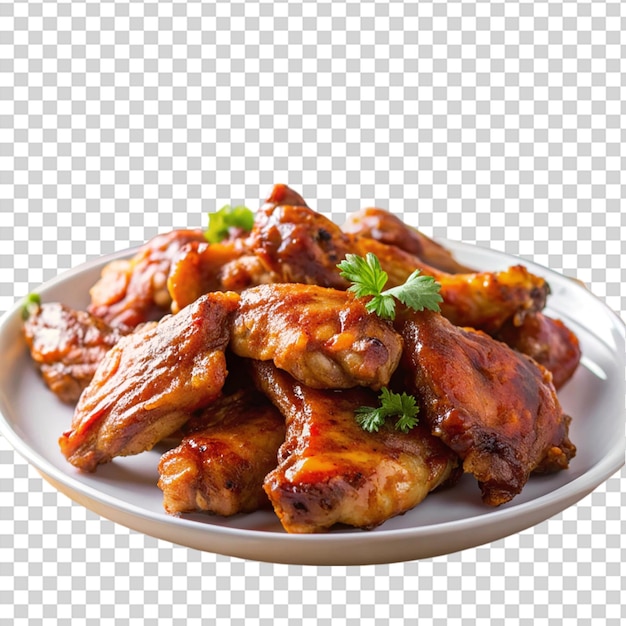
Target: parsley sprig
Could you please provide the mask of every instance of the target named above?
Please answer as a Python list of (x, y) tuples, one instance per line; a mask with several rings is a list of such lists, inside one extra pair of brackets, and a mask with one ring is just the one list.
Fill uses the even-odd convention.
[(444, 300), (439, 293), (441, 286), (433, 277), (421, 275), (420, 270), (415, 270), (402, 285), (383, 290), (389, 275), (382, 269), (379, 259), (375, 254), (368, 252), (364, 258), (354, 254), (347, 254), (345, 259), (336, 266), (341, 270), (340, 275), (353, 283), (348, 289), (360, 298), (369, 296), (373, 297), (364, 305), (369, 313), (375, 312), (380, 318), (395, 320), (396, 300), (417, 311), (427, 309), (439, 312), (439, 303)]
[(209, 213), (209, 223), (208, 228), (205, 232), (205, 237), (209, 243), (218, 243), (227, 237), (230, 228), (240, 228), (245, 231), (251, 231), (254, 221), (254, 215), (252, 211), (244, 206), (231, 207), (230, 205), (226, 205), (216, 212)]
[(355, 410), (355, 418), (364, 430), (371, 432), (378, 432), (379, 428), (383, 425), (388, 417), (397, 416), (398, 418), (395, 423), (396, 429), (406, 433), (418, 423), (417, 415), (419, 410), (414, 397), (404, 392), (400, 394), (391, 391), (384, 386), (379, 394), (380, 406), (378, 407), (361, 406)]

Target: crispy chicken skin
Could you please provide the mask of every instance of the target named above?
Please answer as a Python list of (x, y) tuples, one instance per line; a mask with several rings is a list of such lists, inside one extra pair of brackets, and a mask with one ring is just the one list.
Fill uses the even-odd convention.
[(278, 467), (269, 473), (265, 481), (265, 490), (285, 530), (291, 533), (313, 533), (325, 531), (338, 523), (369, 529), (378, 526), (388, 519), (412, 508), (424, 499), (428, 493), (456, 475), (457, 457), (437, 439), (419, 425), (406, 434), (384, 426), (377, 434), (364, 431), (355, 420), (354, 410), (363, 405), (377, 406), (377, 396), (368, 389), (355, 389), (339, 391), (310, 389), (268, 363), (256, 362), (254, 368), (256, 383), (283, 413), (287, 423), (286, 441), (280, 448)]
[(75, 310), (59, 303), (44, 303), (31, 313), (24, 323), (23, 330), (32, 358), (39, 367), (45, 383), (64, 403), (75, 403), (92, 378), (99, 363), (107, 352), (131, 329), (124, 327), (111, 327), (102, 320), (83, 311)]
[(345, 388), (361, 385), (377, 389), (387, 384), (400, 359), (403, 342), (389, 323), (367, 312), (363, 303), (348, 292), (310, 285), (292, 284), (273, 284), (254, 287), (243, 292), (237, 311), (232, 319), (231, 349), (237, 356), (261, 360), (272, 360), (276, 366), (289, 372), (299, 381), (316, 388)]
[(581, 353), (579, 342), (577, 337), (561, 320), (553, 319), (540, 312), (535, 312), (524, 317), (519, 324), (515, 324), (513, 320), (508, 321), (497, 333), (496, 338), (506, 343), (514, 349), (530, 356), (544, 367), (551, 372), (553, 383), (556, 389), (560, 389), (572, 376), (576, 370), (580, 361)]
[(515, 266), (500, 272), (475, 272), (460, 274), (452, 274), (439, 270), (399, 247), (356, 234), (346, 233), (324, 216), (304, 206), (289, 206), (266, 204), (258, 213), (247, 244), (279, 282), (313, 284), (347, 290), (349, 283), (341, 277), (336, 266), (350, 252), (364, 257), (368, 252), (375, 253), (389, 278), (387, 287), (401, 285), (416, 268), (426, 275), (433, 276), (441, 285), (442, 313), (458, 325), (475, 327), (490, 333), (496, 332), (506, 321), (515, 316), (519, 318), (527, 313), (544, 307), (549, 288), (545, 280), (528, 272), (524, 266)]
[(108, 352), (98, 367), (92, 381), (80, 397), (71, 426), (59, 439), (61, 450), (70, 463), (83, 470), (94, 471), (98, 465), (118, 456), (130, 455), (151, 449), (158, 441), (174, 432), (189, 418), (191, 413), (206, 406), (219, 395), (227, 374), (224, 351), (228, 343), (228, 318), (237, 306), (238, 295), (230, 293), (215, 293), (204, 296), (178, 314), (166, 317), (159, 324), (149, 326), (123, 338)]
[(371, 238), (386, 244), (394, 246), (417, 257), (434, 268), (451, 274), (462, 273), (472, 273), (476, 271), (459, 263), (455, 260), (451, 252), (416, 229), (409, 226), (392, 213), (383, 209), (372, 207), (368, 207), (354, 213), (349, 214), (342, 228), (345, 233)]
[(552, 471), (566, 468), (576, 449), (568, 439), (569, 418), (563, 414), (548, 372), (532, 360), (481, 332), (454, 326), (441, 315), (428, 311), (418, 313), (403, 311), (396, 322), (405, 342), (402, 365), (409, 391), (420, 399), (422, 416), (433, 432), (463, 459), (463, 469), (477, 477), (484, 502), (494, 506), (507, 502), (519, 493), (533, 470)]
[(276, 467), (278, 449), (285, 437), (285, 421), (282, 414), (260, 393), (251, 387), (220, 398), (208, 407), (196, 418), (192, 418), (193, 426), (178, 446), (166, 452), (160, 460), (158, 485), (164, 493), (164, 509), (171, 514), (198, 511), (204, 511), (224, 516), (250, 512), (270, 505), (263, 488), (263, 482), (267, 473)]
[(135, 326), (143, 322), (159, 319), (170, 311), (171, 299), (167, 289), (167, 281), (172, 260), (184, 245), (192, 241), (201, 242), (205, 240), (202, 230), (175, 230), (155, 237), (140, 248), (133, 258), (126, 260), (116, 260), (103, 267), (100, 280), (90, 289), (91, 302), (87, 311), (114, 326), (119, 325)]

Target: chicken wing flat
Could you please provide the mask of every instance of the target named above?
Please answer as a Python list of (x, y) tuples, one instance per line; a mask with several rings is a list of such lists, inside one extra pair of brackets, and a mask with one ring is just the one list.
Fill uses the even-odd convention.
[(183, 246), (193, 241), (198, 242), (206, 241), (202, 230), (176, 230), (155, 237), (142, 246), (131, 260), (116, 260), (103, 267), (100, 280), (90, 289), (91, 301), (88, 310), (91, 314), (102, 319), (112, 326), (119, 325), (135, 326), (143, 322), (157, 320), (170, 311), (171, 299), (167, 289), (167, 281), (172, 260)]
[(417, 257), (427, 264), (437, 269), (451, 274), (462, 273), (473, 273), (475, 270), (457, 262), (450, 251), (440, 244), (434, 241), (416, 229), (406, 224), (398, 217), (386, 210), (374, 207), (370, 207), (350, 214), (342, 227), (343, 232), (374, 239), (382, 243), (394, 246)]
[(579, 364), (581, 356), (581, 351), (578, 338), (561, 320), (553, 319), (540, 312), (535, 312), (526, 316), (517, 324), (511, 319), (503, 326), (495, 336), (499, 340), (503, 341), (513, 348), (531, 357), (549, 371), (552, 375), (552, 382), (558, 391), (573, 375)]
[(419, 424), (407, 434), (384, 426), (377, 434), (364, 431), (355, 420), (354, 413), (359, 406), (377, 405), (376, 395), (363, 388), (339, 391), (310, 389), (268, 363), (254, 363), (256, 383), (283, 413), (287, 423), (287, 438), (279, 451), (279, 466), (269, 473), (265, 482), (265, 490), (285, 530), (291, 533), (309, 533), (322, 532), (339, 523), (361, 528), (374, 528), (390, 518), (411, 509), (424, 499), (429, 492), (455, 476), (458, 457)]
[(198, 511), (204, 511), (224, 516), (250, 512), (270, 505), (262, 485), (266, 474), (276, 467), (278, 450), (285, 437), (285, 421), (281, 413), (260, 393), (253, 388), (247, 388), (228, 396), (222, 396), (190, 421), (194, 424), (179, 446), (165, 453), (159, 463), (159, 485), (164, 495), (164, 509), (171, 514)]
[(129, 327), (111, 327), (102, 320), (86, 312), (72, 309), (59, 303), (44, 303), (36, 308), (24, 322), (23, 331), (33, 359), (38, 366), (46, 384), (63, 402), (76, 403), (80, 395), (90, 382), (99, 363), (107, 352), (125, 335), (132, 331)]
[(505, 503), (519, 493), (533, 470), (552, 471), (566, 468), (576, 449), (568, 439), (569, 418), (563, 414), (548, 372), (534, 361), (481, 332), (454, 326), (441, 315), (427, 311), (418, 313), (405, 311), (397, 323), (405, 343), (402, 365), (409, 390), (421, 400), (423, 417), (435, 434), (462, 458), (464, 471), (474, 474), (479, 483), (484, 503), (495, 505)]
[(242, 292), (239, 306), (232, 320), (231, 349), (238, 356), (260, 360), (272, 360), (276, 366), (289, 372), (298, 380), (312, 387), (323, 388), (345, 388), (361, 385), (377, 389), (387, 384), (400, 359), (403, 342), (389, 323), (367, 312), (363, 303), (348, 292), (310, 285), (294, 284), (271, 284), (252, 288)]
[(80, 397), (70, 429), (59, 438), (60, 449), (70, 463), (86, 471), (93, 471), (98, 464), (109, 462), (113, 457), (135, 454), (152, 448), (158, 441), (174, 432), (189, 418), (191, 413), (206, 406), (220, 394), (227, 372), (224, 351), (228, 343), (228, 318), (237, 306), (238, 295), (230, 293), (215, 293), (204, 296), (175, 315), (167, 316), (159, 324), (149, 326), (123, 338), (106, 354), (97, 369), (93, 379)]

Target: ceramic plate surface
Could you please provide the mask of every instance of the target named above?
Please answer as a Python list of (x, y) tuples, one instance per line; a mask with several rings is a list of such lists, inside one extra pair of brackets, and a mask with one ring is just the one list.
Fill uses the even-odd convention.
[[(482, 505), (476, 480), (467, 475), (453, 488), (429, 495), (423, 503), (372, 531), (339, 530), (317, 535), (287, 535), (272, 512), (262, 512), (225, 519), (200, 514), (179, 518), (168, 516), (162, 508), (162, 494), (156, 485), (158, 461), (163, 447), (132, 457), (121, 458), (99, 468), (94, 474), (84, 474), (69, 465), (59, 451), (57, 438), (70, 425), (73, 409), (61, 403), (44, 385), (30, 359), (21, 331), (21, 308), (19, 304), (0, 319), (0, 431), (15, 449), (61, 492), (96, 513), (135, 530), (191, 548), (254, 560), (307, 565), (354, 565), (405, 561), (442, 555), (490, 542), (540, 523), (579, 501), (624, 465), (624, 385), (625, 331), (623, 321), (579, 283), (535, 264), (490, 250), (447, 241), (447, 245), (461, 262), (480, 269), (497, 270), (522, 262), (531, 272), (546, 277), (552, 289), (546, 313), (563, 320), (579, 337), (584, 357), (575, 375), (558, 394), (565, 411), (572, 416), (570, 435), (578, 450), (568, 470), (548, 476), (533, 476), (523, 490), (513, 501), (496, 509)], [(37, 290), (44, 302), (58, 301), (76, 308), (86, 307), (89, 289), (97, 279), (103, 264), (128, 252), (98, 259), (59, 276)]]

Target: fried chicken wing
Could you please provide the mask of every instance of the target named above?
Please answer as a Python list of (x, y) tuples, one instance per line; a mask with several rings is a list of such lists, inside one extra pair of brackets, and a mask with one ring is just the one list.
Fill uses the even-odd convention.
[(239, 292), (249, 287), (274, 281), (274, 277), (267, 271), (259, 258), (246, 252), (242, 239), (231, 239), (215, 244), (192, 242), (186, 245), (173, 260), (167, 283), (168, 290), (172, 300), (172, 311), (177, 312), (204, 294), (213, 291), (234, 291)]
[(393, 287), (401, 284), (407, 279), (414, 269), (418, 269), (425, 275), (431, 276), (441, 284), (440, 295), (442, 296), (441, 311), (444, 316), (458, 326), (467, 326), (482, 330), (490, 334), (497, 332), (510, 319), (520, 320), (529, 313), (540, 310), (544, 307), (549, 290), (547, 282), (542, 278), (531, 273), (522, 265), (513, 266), (501, 271), (489, 271), (458, 274), (448, 274), (426, 264), (419, 259), (398, 248), (384, 244), (373, 239), (362, 237), (355, 241), (358, 255), (365, 256), (369, 251), (377, 256), (383, 269), (388, 273), (389, 279), (388, 286)]
[(356, 422), (353, 411), (361, 405), (377, 405), (377, 396), (365, 388), (339, 391), (310, 389), (268, 363), (256, 362), (254, 368), (257, 384), (283, 413), (287, 422), (287, 437), (279, 452), (280, 465), (266, 477), (265, 489), (284, 528), (291, 533), (307, 533), (322, 532), (340, 523), (361, 528), (372, 528), (392, 517), (407, 511), (423, 500), (429, 492), (455, 476), (458, 459), (449, 449), (419, 425), (406, 434), (385, 426), (377, 433), (366, 432)]
[(434, 241), (416, 229), (409, 226), (396, 216), (388, 211), (379, 208), (369, 207), (348, 215), (347, 219), (342, 228), (343, 232), (374, 239), (382, 243), (394, 246), (417, 257), (427, 264), (437, 269), (451, 274), (462, 273), (473, 273), (475, 270), (457, 262), (450, 251), (440, 244)]
[(368, 313), (362, 301), (354, 297), (351, 293), (312, 285), (290, 284), (274, 284), (255, 287), (242, 292), (238, 312), (233, 316), (230, 346), (233, 352), (242, 357), (263, 360), (272, 360), (276, 366), (289, 372), (298, 380), (312, 387), (333, 388), (344, 388), (361, 385), (377, 389), (387, 384), (400, 359), (402, 347), (401, 339), (388, 322)]
[(352, 249), (349, 236), (345, 235), (338, 226), (324, 216), (304, 206), (276, 205), (269, 203), (257, 211), (253, 228), (249, 238), (249, 246), (261, 260), (270, 272), (277, 276), (277, 282), (312, 284), (346, 290), (349, 284), (340, 275), (336, 266)]
[(278, 449), (285, 437), (285, 421), (281, 413), (260, 393), (250, 387), (220, 398), (203, 410), (200, 416), (192, 418), (193, 426), (178, 446), (162, 455), (159, 465), (159, 486), (163, 492), (165, 510), (171, 514), (195, 511), (205, 511), (224, 516), (250, 512), (270, 505), (263, 488), (264, 478), (268, 472), (276, 467)]
[(135, 326), (146, 321), (157, 320), (170, 311), (171, 299), (167, 289), (167, 281), (172, 260), (183, 246), (193, 241), (198, 242), (206, 241), (202, 230), (176, 230), (155, 237), (142, 246), (132, 259), (126, 260), (116, 260), (103, 267), (100, 280), (90, 289), (91, 301), (88, 310), (91, 314), (102, 319), (112, 326), (120, 325)]
[(313, 284), (347, 290), (349, 283), (341, 277), (336, 266), (350, 252), (364, 257), (368, 252), (375, 253), (389, 278), (388, 287), (401, 285), (416, 268), (426, 275), (432, 276), (441, 284), (442, 312), (457, 325), (474, 327), (493, 334), (511, 317), (521, 318), (526, 313), (544, 308), (549, 288), (545, 280), (532, 274), (524, 267), (519, 265), (500, 272), (475, 272), (460, 274), (451, 274), (437, 269), (416, 256), (397, 247), (371, 238), (344, 232), (329, 219), (304, 206), (275, 205), (270, 203), (257, 213), (248, 244), (270, 272), (281, 282)]
[(404, 310), (396, 323), (405, 342), (402, 365), (409, 390), (421, 400), (423, 417), (434, 433), (463, 459), (463, 468), (478, 479), (484, 503), (498, 505), (510, 500), (519, 493), (533, 470), (550, 471), (566, 468), (576, 452), (568, 437), (569, 418), (564, 415), (547, 371), (531, 359), (514, 351), (504, 344), (479, 331), (456, 327), (441, 315), (428, 311), (417, 313)]
[(132, 331), (124, 326), (112, 327), (102, 320), (86, 312), (72, 309), (59, 303), (44, 303), (36, 308), (24, 322), (23, 331), (33, 359), (38, 366), (46, 384), (63, 402), (75, 403), (92, 378), (99, 363), (107, 352), (125, 335)]
[(189, 418), (191, 413), (206, 406), (220, 394), (227, 372), (224, 351), (228, 343), (229, 317), (237, 306), (238, 295), (230, 293), (215, 293), (204, 296), (178, 313), (123, 338), (107, 353), (99, 365), (91, 382), (80, 397), (71, 426), (59, 439), (61, 450), (70, 463), (86, 471), (93, 471), (98, 464), (109, 462), (113, 457), (135, 454), (152, 448), (158, 441), (174, 432)]
[(516, 350), (530, 356), (544, 367), (551, 372), (554, 386), (558, 390), (572, 377), (578, 366), (581, 356), (581, 351), (578, 338), (561, 320), (553, 319), (540, 312), (535, 312), (526, 316), (517, 324), (511, 319), (503, 326), (495, 336), (499, 340), (503, 341)]

